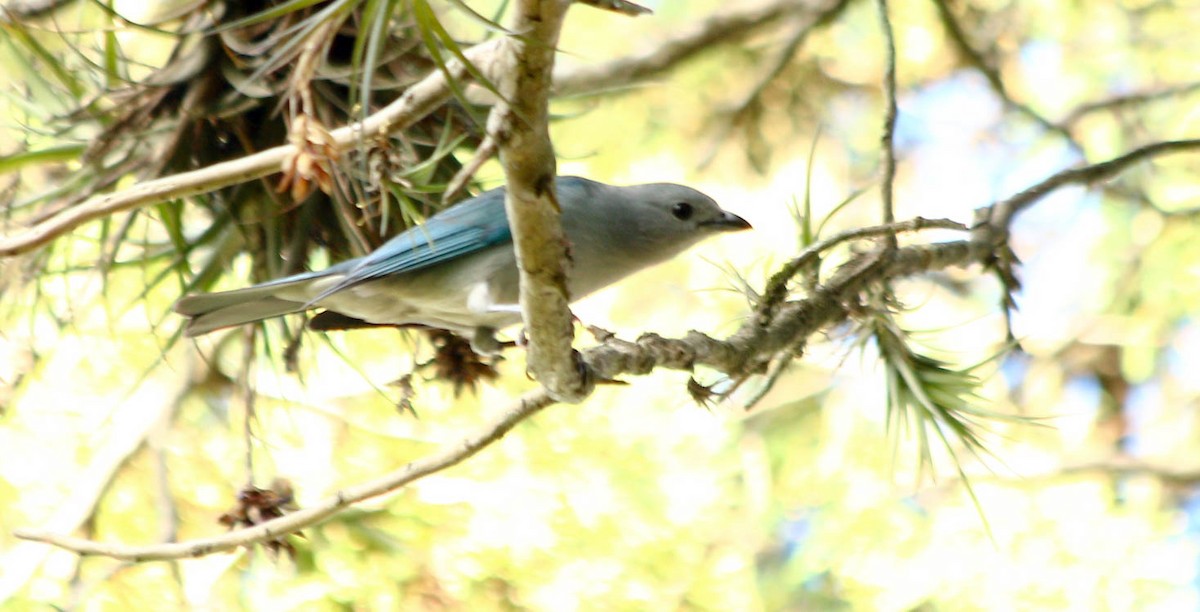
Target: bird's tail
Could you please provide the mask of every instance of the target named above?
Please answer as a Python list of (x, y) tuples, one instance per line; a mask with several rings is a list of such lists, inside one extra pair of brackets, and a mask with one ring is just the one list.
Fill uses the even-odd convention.
[(313, 307), (306, 297), (308, 286), (321, 275), (317, 273), (307, 273), (246, 288), (231, 291), (187, 296), (179, 300), (174, 307), (175, 312), (190, 318), (184, 330), (185, 336), (192, 337), (202, 335), (219, 329), (258, 321), (276, 316), (303, 311)]

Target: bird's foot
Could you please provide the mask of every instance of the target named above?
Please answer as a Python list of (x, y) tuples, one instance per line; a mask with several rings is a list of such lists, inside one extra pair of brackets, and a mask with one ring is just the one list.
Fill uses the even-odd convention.
[(470, 345), (473, 351), (479, 355), (484, 356), (494, 356), (499, 355), (508, 343), (502, 342), (495, 337), (496, 329), (492, 327), (481, 326), (476, 328), (470, 341)]

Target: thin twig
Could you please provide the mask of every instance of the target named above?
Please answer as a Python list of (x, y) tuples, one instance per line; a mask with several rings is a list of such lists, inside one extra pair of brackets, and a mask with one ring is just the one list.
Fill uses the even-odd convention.
[(446, 204), (455, 201), (458, 195), (463, 191), (482, 165), (495, 156), (498, 150), (497, 144), (491, 136), (487, 135), (476, 149), (472, 159), (455, 174), (450, 181), (442, 197), (442, 202)]
[(1076, 152), (1082, 152), (1083, 148), (1063, 125), (1054, 123), (1026, 104), (1012, 98), (999, 72), (970, 41), (966, 32), (954, 14), (947, 0), (935, 0), (934, 4), (938, 11), (941, 20), (951, 40), (965, 59), (982, 74), (992, 89), (1006, 106), (1017, 111), (1033, 121), (1045, 130), (1060, 135)]
[(254, 447), (253, 424), (256, 394), (255, 385), (251, 379), (255, 354), (256, 326), (250, 325), (244, 327), (244, 336), (242, 362), (242, 366), (236, 388), (242, 389), (242, 402), (243, 406), (242, 425), (242, 432), (244, 447), (244, 465), (246, 476), (246, 487), (253, 486), (255, 481), (254, 464)]
[[(885, 66), (883, 84), (885, 103), (885, 112), (883, 134), (881, 138), (881, 146), (883, 161), (883, 173), (881, 185), (882, 221), (884, 225), (894, 223), (894, 185), (896, 170), (896, 161), (894, 147), (894, 134), (897, 117), (896, 82), (896, 49), (892, 25), (888, 13), (887, 0), (876, 0), (876, 4), (885, 46)], [(885, 241), (886, 248), (893, 250), (899, 245), (893, 233)]]
[[(137, 411), (123, 410), (111, 430), (122, 433), (106, 440), (92, 456), (85, 471), (70, 481), (70, 493), (42, 523), (42, 528), (48, 532), (72, 532), (94, 517), (99, 503), (107, 492), (121, 470), (146, 444), (153, 431), (170, 420), (181, 405), (192, 382), (181, 380), (182, 387), (174, 400), (158, 404), (159, 411), (153, 414)], [(26, 584), (37, 571), (48, 551), (34, 549), (34, 544), (25, 542), (9, 547), (0, 559), (0, 566), (6, 569), (0, 576), (0, 601), (7, 601)]]
[(809, 35), (822, 26), (829, 24), (849, 4), (849, 0), (842, 0), (819, 14), (814, 18), (804, 19), (787, 38), (783, 46), (775, 56), (770, 68), (762, 74), (756, 82), (732, 108), (724, 113), (729, 118), (712, 140), (713, 144), (700, 163), (701, 168), (707, 167), (717, 155), (721, 143), (727, 140), (729, 134), (735, 127), (750, 118), (750, 112), (760, 100), (767, 87), (777, 79), (792, 62)]
[(788, 285), (792, 278), (807, 266), (817, 262), (821, 253), (844, 242), (878, 236), (889, 236), (894, 239), (897, 234), (928, 229), (946, 229), (964, 231), (968, 229), (967, 225), (948, 219), (927, 219), (918, 217), (909, 220), (883, 225), (849, 229), (813, 243), (790, 260), (769, 279), (759, 306), (760, 320), (769, 319), (774, 306), (778, 305), (786, 297)]
[(517, 399), (494, 420), (459, 442), (445, 447), (437, 453), (409, 463), (376, 479), (341, 491), (315, 505), (267, 522), (214, 537), (183, 542), (137, 546), (99, 542), (36, 530), (19, 530), (14, 533), (18, 538), (51, 544), (84, 555), (99, 555), (134, 561), (177, 559), (201, 556), (274, 540), (321, 522), (345, 506), (394, 491), (422, 477), (443, 470), (459, 463), (502, 437), (519, 423), (554, 402), (543, 390), (535, 390)]
[(1104, 100), (1082, 104), (1071, 111), (1060, 121), (1061, 125), (1070, 126), (1090, 114), (1098, 112), (1119, 110), (1127, 107), (1140, 105), (1170, 98), (1189, 95), (1200, 91), (1200, 82), (1188, 84), (1115, 96)]
[(831, 23), (849, 3), (849, 0), (842, 0), (830, 6), (827, 10), (817, 14), (815, 19), (806, 19), (794, 30), (772, 64), (771, 69), (765, 72), (742, 104), (741, 108), (748, 107), (751, 100), (758, 98), (770, 83), (776, 80), (792, 62), (800, 48), (815, 29)]
[(1150, 144), (1134, 150), (1121, 156), (1107, 161), (1058, 172), (1043, 181), (988, 208), (993, 229), (1007, 231), (1014, 215), (1036, 202), (1049, 193), (1066, 185), (1095, 183), (1112, 177), (1134, 164), (1163, 155), (1200, 149), (1200, 139), (1184, 139), (1186, 140), (1166, 141)]
[[(769, 368), (760, 385), (752, 394), (741, 402), (743, 410), (748, 412), (754, 409), (767, 395), (774, 387), (785, 372), (793, 359), (789, 351), (774, 357), (771, 361)], [(733, 395), (730, 391), (726, 396)]]
[[(1187, 487), (1193, 487), (1200, 482), (1200, 466), (1191, 465), (1183, 466), (1148, 463), (1136, 458), (1120, 455), (1116, 455), (1096, 460), (1051, 467), (1038, 471), (1025, 470), (1017, 476), (984, 473), (971, 476), (972, 482), (985, 482), (1017, 487), (1032, 486), (1049, 481), (1078, 478), (1082, 474), (1096, 473), (1116, 478), (1144, 477), (1157, 479), (1164, 485)], [(943, 479), (939, 477), (938, 482), (926, 488), (922, 493), (951, 489), (962, 481), (961, 475), (955, 474)]]
[(729, 3), (729, 9), (711, 15), (691, 25), (678, 28), (673, 36), (659, 40), (642, 52), (602, 64), (564, 69), (554, 72), (554, 89), (556, 94), (581, 93), (625, 86), (666, 72), (680, 63), (713, 49), (722, 44), (733, 44), (775, 25), (784, 18), (794, 16), (816, 23), (829, 20), (841, 12), (849, 3), (845, 0), (826, 0), (818, 4), (791, 0), (777, 0), (767, 3)]

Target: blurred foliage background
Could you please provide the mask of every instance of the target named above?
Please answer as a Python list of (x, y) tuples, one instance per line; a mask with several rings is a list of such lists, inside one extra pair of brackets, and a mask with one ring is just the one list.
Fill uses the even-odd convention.
[[(582, 406), (550, 408), (466, 463), (307, 529), (293, 556), (257, 549), (182, 561), (132, 564), (77, 555), (13, 538), (12, 529), (34, 526), (109, 541), (148, 543), (213, 535), (242, 485), (287, 478), (301, 506), (452, 443), (530, 385), (517, 352), (496, 366), (499, 376), (460, 391), (434, 368), (431, 338), (387, 329), (325, 334), (304, 332), (299, 318), (182, 343), (171, 303), (186, 292), (237, 287), (359, 254), (441, 206), (443, 192), (480, 142), (486, 109), (467, 93), (395, 138), (372, 139), (336, 161), (332, 174), (281, 186), (277, 176), (120, 214), (82, 227), (32, 254), (0, 260), (0, 597), (12, 609), (70, 608), (345, 609), (1195, 609), (1200, 606), (1200, 459), (1197, 453), (1200, 353), (1197, 161), (1187, 155), (1155, 160), (1097, 188), (1058, 191), (1019, 218), (1011, 240), (1023, 263), (1009, 343), (999, 282), (972, 269), (897, 282), (898, 322), (921, 352), (979, 376), (973, 404), (1033, 421), (990, 420), (979, 432), (987, 452), (933, 445), (932, 474), (912, 430), (887, 427), (886, 360), (852, 328), (830, 329), (767, 392), (758, 380), (707, 411), (691, 403), (684, 373), (661, 371), (602, 389)], [(778, 6), (642, 78), (560, 97), (552, 130), (562, 172), (611, 182), (680, 181), (700, 188), (756, 225), (582, 302), (577, 316), (621, 335), (731, 332), (748, 310), (740, 282), (756, 288), (803, 240), (793, 212), (806, 199), (825, 232), (876, 223), (884, 52), (876, 7), (868, 2), (734, 4), (706, 1), (647, 3), (657, 14), (634, 19), (584, 6), (573, 7), (562, 36), (560, 64), (568, 70), (661, 49), (666, 41), (712, 26), (711, 16)], [(331, 129), (376, 110), (467, 45), (498, 35), (504, 3), (374, 0), (141, 3), (11, 0), (0, 5), (0, 198), (6, 235), (99, 193), (284, 143), (297, 118)], [(1104, 160), (1143, 143), (1196, 135), (1200, 8), (1183, 1), (1133, 0), (1102, 3), (904, 0), (889, 3), (898, 51), (897, 215), (970, 219), (972, 211), (1077, 162)], [(469, 187), (494, 187), (503, 173), (489, 161)]]

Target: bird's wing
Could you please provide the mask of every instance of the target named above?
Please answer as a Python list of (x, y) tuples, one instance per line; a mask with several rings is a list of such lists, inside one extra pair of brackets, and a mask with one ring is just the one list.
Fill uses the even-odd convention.
[(394, 237), (370, 254), (358, 260), (355, 266), (347, 271), (341, 280), (311, 301), (316, 302), (328, 296), (358, 284), (387, 277), (421, 270), (504, 243), (511, 241), (511, 231), (508, 225), (504, 207), (504, 193), (502, 189), (496, 189), (459, 204), (430, 218), (423, 224), (413, 227)]

